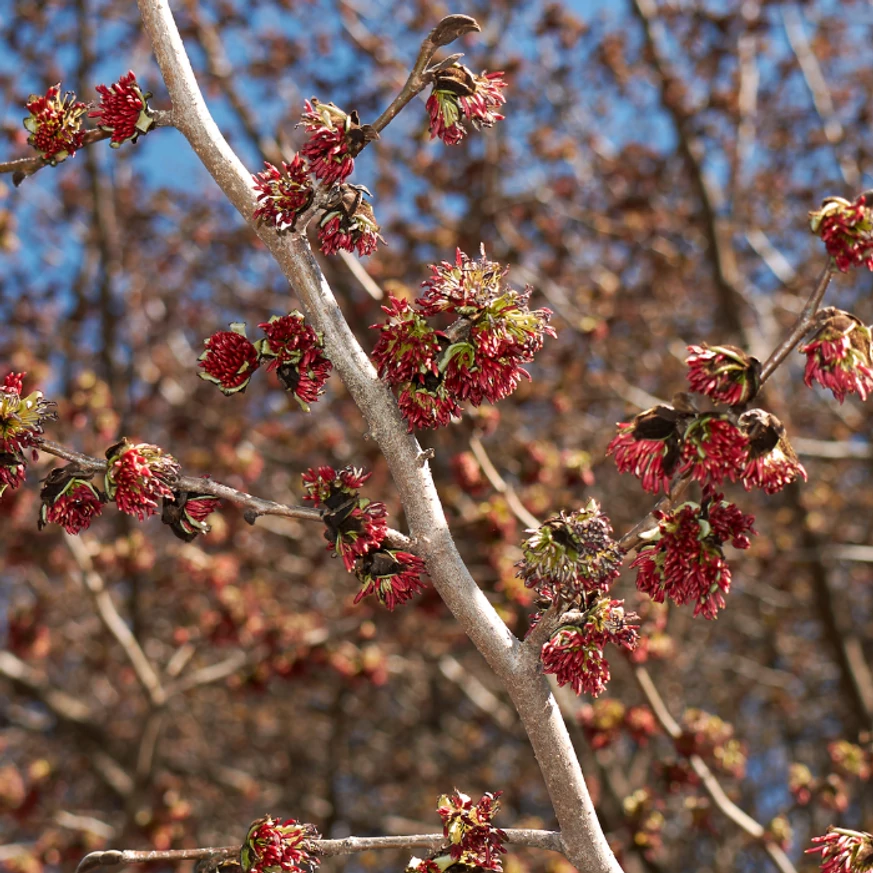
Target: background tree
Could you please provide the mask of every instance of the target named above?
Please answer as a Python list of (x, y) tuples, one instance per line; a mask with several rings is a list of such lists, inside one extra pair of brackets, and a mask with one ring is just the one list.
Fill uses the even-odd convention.
[[(202, 113), (176, 75), (157, 17), (161, 3), (80, 2), (15, 5), (0, 25), (5, 156), (36, 168), (24, 104), (59, 81), (86, 103), (130, 68), (153, 97), (158, 128), (114, 151), (99, 141), (1, 191), (0, 376), (26, 371), (23, 394), (38, 388), (59, 405), (45, 438), (96, 459), (121, 439), (162, 446), (184, 471), (276, 503), (223, 501), (207, 535), (183, 543), (167, 528), (108, 508), (78, 539), (51, 525), (38, 534), (38, 482), (56, 463), (46, 453), (28, 463), (27, 484), (3, 494), (3, 745), (0, 858), (14, 869), (71, 869), (92, 849), (239, 845), (249, 822), (265, 814), (314, 823), (325, 837), (440, 832), (435, 800), (455, 786), (473, 796), (502, 789), (501, 825), (563, 830), (568, 857), (582, 869), (609, 869), (609, 855), (588, 837), (574, 791), (552, 800), (512, 703), (533, 732), (542, 716), (534, 657), (506, 690), (463, 631), (498, 665), (510, 639), (465, 584), (448, 542), (416, 539), (435, 530), (419, 463), (385, 388), (353, 375), (363, 364), (327, 315), (301, 244), (264, 224), (253, 234), (251, 175), (300, 151), (311, 132), (297, 124), (312, 93), (373, 123), (401, 91), (424, 35), (449, 10), (421, 4), (176, 3), (174, 12), (211, 111), (247, 169), (236, 176), (206, 144)], [(359, 154), (351, 182), (368, 186), (385, 244), (368, 259), (315, 254), (354, 336), (372, 352), (389, 293), (412, 302), (431, 264), (452, 260), (455, 248), (510, 266), (509, 283), (534, 286), (531, 308), (551, 307), (555, 332), (511, 397), (472, 409), (444, 429), (417, 431), (464, 562), (513, 635), (525, 635), (535, 596), (515, 574), (529, 526), (597, 499), (619, 535), (630, 533), (656, 501), (604, 454), (620, 423), (686, 389), (686, 345), (736, 345), (763, 361), (791, 332), (827, 261), (821, 242), (808, 233), (807, 213), (829, 194), (853, 199), (869, 182), (869, 25), (863, 3), (672, 5), (637, 1), (623, 8), (490, 4), (462, 9), (483, 26), (436, 56), (462, 50), (469, 69), (505, 71), (506, 120), (451, 147), (428, 137), (429, 111), (417, 99)], [(557, 692), (603, 827), (624, 869), (814, 869), (801, 851), (831, 823), (871, 830), (869, 778), (873, 701), (870, 656), (868, 406), (802, 385), (804, 358), (793, 351), (765, 386), (760, 403), (782, 421), (810, 479), (770, 495), (726, 484), (727, 497), (756, 518), (751, 548), (727, 552), (733, 587), (714, 625), (687, 605), (658, 611), (636, 593), (629, 559), (612, 592), (642, 614), (643, 643), (629, 661), (608, 649), (612, 680), (598, 701)], [(326, 550), (317, 509), (300, 510), (305, 470), (351, 464), (373, 472), (360, 493), (386, 504), (390, 526), (412, 534), (437, 583), (389, 613), (372, 596), (352, 604), (360, 586)], [(196, 376), (204, 339), (240, 321), (260, 340), (259, 323), (303, 309), (323, 335), (336, 374), (308, 416), (273, 374), (258, 372), (243, 395), (224, 396)], [(824, 301), (870, 322), (867, 270), (837, 273)], [(321, 866), (406, 864), (407, 849), (324, 859)], [(510, 845), (506, 867), (557, 867), (561, 856)]]

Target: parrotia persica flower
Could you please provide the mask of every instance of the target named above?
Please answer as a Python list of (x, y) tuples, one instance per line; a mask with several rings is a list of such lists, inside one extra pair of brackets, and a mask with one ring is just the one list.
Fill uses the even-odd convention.
[(844, 272), (853, 266), (865, 266), (873, 271), (873, 192), (868, 191), (860, 195), (852, 202), (840, 197), (829, 197), (824, 200), (820, 209), (809, 212), (810, 229), (824, 241), (827, 252), (833, 257), (838, 268)]
[[(486, 401), (495, 403), (514, 392), (522, 378), (531, 378), (522, 365), (530, 362), (542, 347), (545, 336), (556, 336), (548, 323), (552, 313), (547, 309), (529, 310), (530, 288), (521, 293), (501, 285), (507, 270), (482, 255), (474, 261), (457, 249), (455, 262), (431, 265), (431, 277), (423, 283), (425, 290), (413, 304), (393, 298), (386, 308), (387, 322), (371, 326), (383, 332), (372, 354), (381, 378), (400, 389), (398, 403), (410, 429), (440, 427), (461, 413), (460, 403), (466, 401), (477, 407)], [(427, 319), (442, 315), (455, 315), (457, 320), (444, 330), (435, 328)]]
[(24, 126), (29, 132), (28, 143), (39, 152), (44, 161), (54, 166), (68, 157), (72, 157), (83, 144), (85, 131), (81, 129), (82, 117), (87, 110), (87, 104), (76, 100), (76, 94), (67, 91), (61, 98), (60, 84), (50, 87), (44, 96), (31, 95), (25, 106), (30, 113), (24, 120)]
[(808, 342), (800, 347), (800, 352), (807, 355), (804, 379), (806, 385), (811, 386), (814, 381), (831, 390), (841, 404), (848, 393), (857, 393), (864, 401), (873, 390), (873, 362), (871, 358), (871, 330), (852, 314), (833, 308), (825, 308), (819, 313), (817, 324)]
[(370, 255), (375, 251), (379, 242), (386, 243), (379, 233), (380, 228), (377, 222), (371, 204), (363, 198), (365, 193), (369, 196), (369, 191), (362, 186), (343, 185), (335, 203), (324, 210), (319, 219), (318, 241), (321, 251), (326, 255), (336, 254), (340, 249), (350, 252), (357, 251), (360, 256)]
[(687, 378), (692, 391), (708, 396), (715, 402), (732, 406), (746, 403), (757, 394), (760, 384), (761, 364), (757, 359), (748, 355), (740, 349), (732, 345), (711, 346), (704, 344), (688, 346), (689, 356), (685, 359), (688, 366)]
[[(451, 862), (460, 864), (466, 867), (479, 867), (486, 870), (503, 871), (500, 855), (506, 852), (503, 843), (506, 839), (505, 832), (493, 826), (492, 821), (500, 807), (499, 799), (501, 792), (487, 793), (475, 805), (469, 796), (460, 792), (456, 789), (453, 793), (441, 796), (438, 801), (438, 812), (443, 821), (444, 835), (448, 842), (448, 852)], [(433, 858), (442, 871), (446, 869), (441, 862), (441, 857)]]
[(265, 170), (253, 175), (254, 186), (257, 192), (258, 205), (252, 216), (253, 220), (269, 224), (280, 230), (294, 229), (298, 218), (312, 203), (314, 192), (306, 163), (299, 154), (295, 154), (291, 162), (282, 162), (282, 171), (269, 162), (264, 162)]
[(203, 379), (218, 385), (223, 394), (228, 396), (245, 390), (253, 374), (260, 366), (258, 351), (254, 344), (247, 338), (245, 324), (232, 322), (230, 331), (219, 331), (204, 341), (205, 350), (198, 359), (201, 371), (198, 375)]
[(306, 324), (303, 314), (296, 310), (285, 316), (274, 316), (258, 326), (266, 335), (256, 345), (262, 363), (267, 361), (267, 371), (276, 371), (280, 381), (305, 412), (310, 412), (309, 404), (315, 402), (321, 394), (332, 370), (332, 364), (324, 354), (322, 334)]
[(358, 560), (355, 566), (355, 574), (361, 583), (361, 587), (354, 600), (357, 605), (364, 597), (372, 595), (390, 611), (408, 601), (411, 597), (426, 587), (421, 577), (426, 573), (424, 561), (411, 553), (389, 549), (380, 549), (369, 553)]
[(777, 417), (763, 410), (753, 408), (740, 416), (739, 423), (749, 440), (748, 460), (742, 474), (742, 482), (748, 492), (753, 487), (761, 488), (768, 494), (776, 493), (798, 478), (807, 479), (806, 470), (799, 461), (788, 439), (784, 425)]
[(362, 125), (356, 111), (347, 113), (332, 103), (322, 103), (313, 97), (310, 101), (306, 101), (301, 123), (309, 136), (301, 151), (308, 158), (312, 174), (327, 185), (343, 182), (353, 171), (355, 158), (368, 142), (378, 138), (378, 133), (369, 125)]
[(37, 528), (41, 530), (49, 523), (58, 524), (71, 534), (77, 534), (89, 527), (93, 520), (101, 514), (107, 496), (92, 484), (93, 474), (89, 474), (78, 468), (74, 463), (65, 467), (52, 470), (46, 478), (40, 492), (41, 505)]
[(108, 465), (105, 477), (105, 489), (108, 499), (114, 500), (121, 511), (137, 517), (141, 521), (157, 512), (159, 498), (173, 498), (172, 486), (178, 478), (180, 471), (179, 465), (172, 456), (165, 454), (159, 447), (149, 444), (131, 444), (126, 438), (106, 451)]
[(806, 850), (807, 854), (821, 854), (821, 873), (870, 873), (873, 869), (873, 834), (830, 826), (825, 835), (814, 837), (811, 841), (817, 845)]
[(490, 127), (505, 117), (497, 111), (506, 102), (503, 92), (507, 85), (502, 72), (484, 72), (479, 77), (463, 65), (455, 64), (436, 74), (432, 90), (427, 102), (427, 107), (430, 117), (430, 131), (431, 139), (438, 137), (448, 145), (458, 144), (468, 132), (462, 121), (466, 119), (477, 129)]
[(695, 602), (694, 616), (702, 613), (708, 619), (716, 618), (717, 611), (725, 606), (724, 595), (730, 591), (731, 573), (721, 547), (728, 541), (736, 548), (747, 549), (750, 545), (748, 534), (754, 534), (752, 516), (743, 514), (737, 506), (722, 499), (722, 495), (714, 494), (701, 505), (691, 502), (685, 503), (670, 512), (655, 512), (659, 528), (647, 535), (648, 540), (640, 549), (631, 566), (639, 569), (636, 583), (638, 589), (660, 604), (668, 597), (678, 605)]
[(618, 423), (618, 433), (609, 444), (606, 454), (615, 456), (617, 470), (622, 473), (630, 472), (641, 480), (642, 487), (646, 491), (656, 495), (662, 489), (666, 494), (669, 490), (670, 482), (679, 462), (681, 439), (686, 423), (694, 416), (690, 413), (665, 405), (660, 405), (640, 413), (630, 423)]
[(349, 466), (338, 472), (328, 466), (322, 466), (316, 470), (310, 469), (302, 475), (305, 492), (304, 500), (312, 502), (318, 508), (324, 508), (325, 538), (328, 543), (328, 551), (342, 558), (347, 571), (352, 572), (358, 559), (381, 548), (387, 532), (387, 509), (383, 502), (375, 502), (359, 495), (357, 490), (371, 474), (363, 474), (361, 470)]
[(572, 621), (567, 621), (553, 633), (542, 649), (543, 672), (555, 675), (559, 685), (570, 684), (577, 695), (586, 692), (596, 697), (604, 691), (610, 678), (610, 669), (604, 653), (605, 645), (611, 643), (633, 651), (639, 640), (638, 629), (634, 623), (638, 616), (624, 611), (624, 601), (610, 599), (601, 595), (590, 595), (582, 601), (582, 607)]
[(149, 132), (155, 126), (155, 120), (147, 101), (153, 95), (149, 92), (143, 92), (136, 80), (134, 72), (130, 70), (126, 75), (122, 75), (118, 81), (110, 86), (100, 84), (95, 87), (101, 98), (100, 105), (88, 113), (88, 118), (94, 118), (98, 126), (104, 131), (111, 132), (110, 145), (115, 148), (128, 141), (135, 143), (139, 137)]
[(39, 390), (22, 397), (24, 373), (9, 372), (0, 385), (0, 497), (7, 488), (15, 489), (23, 482), (26, 474), (26, 462), (24, 451), (36, 445), (37, 439), (43, 432), (44, 422), (55, 419), (54, 402), (46, 400)]
[(213, 495), (174, 489), (170, 497), (164, 496), (162, 503), (161, 521), (170, 527), (174, 535), (185, 542), (192, 542), (198, 534), (206, 534), (212, 529), (206, 520), (209, 515), (220, 508), (220, 500)]
[(522, 545), (523, 559), (517, 564), (519, 577), (523, 579), (527, 587), (536, 589), (539, 594), (550, 601), (561, 595), (566, 599), (584, 592), (606, 592), (620, 572), (622, 557), (621, 549), (612, 538), (612, 528), (608, 518), (603, 515), (597, 502), (591, 499), (585, 508), (569, 514), (562, 513), (544, 522)]
[(704, 485), (709, 484), (719, 485), (726, 479), (736, 481), (742, 474), (748, 460), (749, 450), (749, 439), (728, 416), (712, 413), (700, 414), (688, 424), (683, 436), (678, 473), (689, 473), (692, 478)]
[(240, 865), (244, 873), (305, 873), (319, 864), (319, 859), (310, 849), (309, 840), (318, 839), (319, 835), (314, 826), (288, 819), (283, 822), (270, 816), (264, 816), (251, 824), (240, 852)]

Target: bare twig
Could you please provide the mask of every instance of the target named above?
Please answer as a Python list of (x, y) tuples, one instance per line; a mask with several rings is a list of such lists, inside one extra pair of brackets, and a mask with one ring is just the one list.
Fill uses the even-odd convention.
[(538, 528), (540, 524), (539, 520), (523, 506), (513, 487), (506, 482), (493, 465), (480, 440), (476, 435), (470, 438), (469, 444), (472, 452), (484, 474), (494, 489), (504, 495), (508, 506), (521, 523), (532, 529)]

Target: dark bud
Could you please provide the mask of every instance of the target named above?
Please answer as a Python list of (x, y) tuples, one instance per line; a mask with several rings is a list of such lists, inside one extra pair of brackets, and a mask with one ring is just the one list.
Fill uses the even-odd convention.
[(473, 32), (481, 32), (481, 27), (475, 19), (469, 16), (461, 14), (453, 14), (443, 18), (431, 32), (427, 39), (433, 45), (439, 47), (448, 45), (465, 34)]

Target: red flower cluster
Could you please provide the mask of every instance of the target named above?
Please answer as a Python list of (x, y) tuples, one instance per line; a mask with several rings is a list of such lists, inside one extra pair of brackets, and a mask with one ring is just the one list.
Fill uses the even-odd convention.
[(309, 411), (309, 404), (317, 401), (332, 370), (331, 362), (324, 356), (322, 334), (305, 323), (304, 316), (297, 310), (285, 316), (274, 316), (258, 326), (266, 336), (255, 343), (248, 340), (244, 323), (231, 323), (231, 330), (218, 332), (205, 341), (206, 349), (199, 359), (200, 377), (217, 385), (224, 394), (229, 395), (245, 390), (254, 372), (266, 361), (268, 371), (275, 371), (284, 387), (295, 399), (304, 411)]
[(748, 355), (740, 349), (732, 345), (712, 346), (704, 344), (688, 346), (689, 355), (685, 360), (689, 368), (687, 376), (691, 390), (709, 397), (715, 402), (733, 406), (748, 403), (757, 393), (760, 386), (761, 364), (757, 359)]
[(319, 859), (310, 848), (308, 840), (320, 838), (313, 825), (300, 823), (293, 819), (288, 819), (282, 822), (269, 816), (264, 816), (251, 824), (240, 852), (240, 865), (244, 873), (303, 873), (310, 870), (319, 864)]
[(873, 193), (865, 192), (851, 202), (841, 197), (829, 197), (824, 200), (821, 209), (809, 212), (810, 226), (812, 232), (821, 237), (829, 254), (833, 257), (838, 268), (845, 273), (851, 266), (865, 266), (873, 271)]
[[(400, 389), (399, 404), (410, 429), (440, 427), (461, 412), (460, 402), (468, 401), (477, 407), (487, 400), (493, 404), (513, 393), (522, 377), (531, 378), (521, 365), (530, 362), (542, 346), (544, 337), (556, 335), (548, 325), (550, 310), (529, 310), (530, 288), (521, 294), (502, 285), (507, 270), (485, 258), (484, 251), (477, 261), (457, 250), (454, 264), (431, 265), (432, 277), (423, 283), (426, 290), (413, 305), (393, 297), (384, 309), (389, 320), (371, 327), (382, 332), (372, 354), (381, 378)], [(426, 319), (440, 314), (453, 315), (458, 319), (443, 331), (430, 326)]]
[(90, 482), (94, 474), (88, 474), (78, 468), (74, 463), (65, 467), (52, 470), (45, 480), (40, 492), (41, 504), (37, 528), (41, 530), (49, 523), (58, 524), (71, 534), (77, 534), (89, 527), (93, 520), (101, 514), (107, 497)]
[(539, 595), (551, 601), (559, 597), (568, 600), (575, 596), (589, 592), (607, 592), (620, 573), (622, 554), (620, 547), (612, 538), (612, 528), (608, 518), (603, 515), (597, 502), (592, 499), (586, 507), (568, 515), (563, 513), (544, 522), (522, 545), (523, 558), (516, 565), (519, 569), (518, 575), (527, 587), (536, 589)]
[(561, 626), (544, 645), (541, 654), (544, 672), (555, 675), (559, 685), (570, 684), (577, 695), (584, 691), (596, 697), (603, 692), (610, 678), (610, 668), (603, 651), (608, 642), (630, 650), (634, 649), (638, 641), (638, 629), (633, 623), (638, 616), (624, 611), (623, 601), (614, 600), (601, 596), (590, 596), (585, 599), (578, 618)]
[(96, 119), (99, 127), (105, 131), (113, 133), (110, 139), (110, 147), (117, 148), (126, 141), (135, 143), (140, 136), (146, 134), (154, 127), (155, 121), (147, 102), (152, 93), (142, 91), (133, 72), (130, 71), (111, 86), (100, 84), (95, 87), (101, 98), (100, 106), (88, 113), (88, 117)]
[(312, 174), (327, 185), (343, 182), (354, 170), (354, 159), (367, 143), (378, 137), (378, 133), (368, 125), (361, 125), (357, 112), (347, 113), (332, 103), (325, 104), (314, 98), (306, 102), (301, 122), (309, 136), (301, 152), (308, 158)]
[(807, 473), (798, 460), (794, 451), (787, 438), (785, 427), (777, 417), (760, 409), (746, 411), (740, 418), (740, 425), (749, 438), (749, 451), (747, 463), (742, 473), (743, 484), (748, 492), (753, 487), (759, 487), (769, 494), (776, 493), (799, 477), (807, 481)]
[(871, 330), (858, 319), (849, 313), (833, 308), (825, 308), (819, 314), (817, 325), (808, 343), (800, 347), (799, 351), (807, 355), (804, 379), (806, 385), (811, 387), (813, 380), (832, 391), (837, 400), (842, 404), (847, 393), (857, 393), (864, 401), (873, 390), (873, 350), (871, 346)]
[(157, 512), (158, 498), (173, 498), (172, 486), (178, 478), (180, 471), (179, 465), (172, 456), (164, 454), (159, 447), (149, 444), (130, 444), (126, 438), (106, 451), (108, 463), (104, 486), (108, 499), (115, 501), (120, 511), (135, 516), (141, 521)]
[(749, 533), (754, 534), (752, 516), (744, 515), (734, 504), (724, 501), (721, 494), (713, 494), (700, 505), (689, 502), (670, 512), (655, 512), (659, 522), (658, 529), (640, 549), (631, 566), (638, 568), (637, 588), (660, 604), (668, 596), (677, 606), (696, 601), (694, 615), (702, 614), (709, 619), (715, 618), (719, 609), (725, 606), (724, 596), (730, 589), (731, 573), (722, 550), (723, 544), (728, 541), (736, 548), (745, 549), (750, 546)]
[(254, 185), (257, 192), (258, 205), (252, 216), (253, 220), (260, 223), (265, 221), (280, 230), (288, 228), (294, 230), (298, 218), (312, 203), (314, 195), (306, 164), (299, 154), (295, 154), (290, 164), (283, 161), (281, 171), (270, 162), (264, 161), (265, 168), (263, 172), (253, 175)]
[[(466, 867), (475, 867), (500, 873), (502, 866), (500, 855), (506, 852), (503, 843), (506, 839), (505, 832), (493, 826), (492, 821), (500, 807), (499, 799), (501, 792), (487, 793), (474, 805), (471, 798), (456, 789), (452, 794), (440, 796), (437, 810), (443, 821), (444, 835), (448, 841), (451, 861)], [(444, 869), (438, 857), (435, 862)]]
[(0, 385), (0, 497), (7, 488), (15, 489), (23, 482), (26, 474), (26, 462), (24, 450), (35, 446), (38, 438), (43, 432), (44, 422), (55, 419), (54, 402), (44, 400), (42, 392), (36, 391), (22, 397), (24, 373), (9, 372)]
[(321, 251), (327, 255), (334, 254), (341, 249), (350, 252), (357, 251), (360, 256), (371, 255), (376, 249), (378, 242), (385, 242), (379, 233), (380, 228), (377, 222), (371, 204), (362, 198), (364, 193), (370, 194), (363, 186), (343, 185), (335, 203), (325, 209), (319, 220), (318, 240)]
[(331, 467), (324, 466), (303, 473), (304, 499), (324, 510), (325, 534), (329, 551), (342, 558), (347, 571), (355, 573), (361, 584), (355, 603), (372, 594), (391, 611), (425, 588), (421, 578), (425, 571), (424, 561), (411, 553), (383, 547), (387, 531), (385, 505), (360, 496), (358, 491), (371, 475), (349, 465), (338, 472)]
[(461, 120), (466, 119), (477, 129), (491, 127), (505, 116), (496, 112), (505, 102), (503, 91), (507, 85), (502, 72), (484, 72), (478, 77), (461, 64), (454, 64), (436, 75), (431, 93), (427, 101), (427, 107), (430, 117), (430, 131), (431, 139), (438, 137), (449, 145), (458, 144), (468, 132)]
[(870, 873), (873, 869), (873, 834), (830, 826), (825, 835), (812, 838), (815, 847), (806, 850), (807, 854), (821, 853), (821, 873)]
[(174, 489), (172, 496), (163, 498), (161, 519), (164, 524), (168, 525), (175, 536), (185, 542), (192, 542), (198, 534), (206, 534), (212, 529), (205, 519), (220, 507), (220, 500), (213, 495)]
[(700, 415), (690, 422), (684, 432), (678, 474), (689, 473), (692, 478), (702, 484), (720, 485), (725, 478), (736, 481), (745, 467), (748, 457), (748, 437), (727, 416), (714, 413)]
[(85, 131), (81, 129), (82, 117), (87, 110), (87, 104), (76, 100), (75, 93), (69, 92), (60, 97), (60, 84), (50, 87), (44, 96), (31, 95), (26, 103), (26, 107), (30, 114), (24, 121), (24, 126), (29, 132), (28, 143), (38, 151), (45, 162), (53, 166), (74, 155), (84, 142)]

